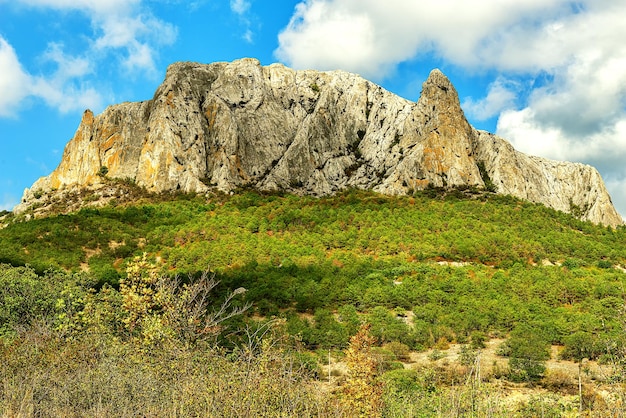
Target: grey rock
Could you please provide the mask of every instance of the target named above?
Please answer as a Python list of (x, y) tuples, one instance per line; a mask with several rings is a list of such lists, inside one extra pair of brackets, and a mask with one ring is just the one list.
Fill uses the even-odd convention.
[(213, 189), (229, 192), (244, 185), (266, 191), (277, 190), (322, 196), (350, 187), (369, 189), (386, 194), (404, 195), (431, 186), (449, 188), (464, 186), (486, 187), (478, 164), (483, 164), (498, 193), (507, 194), (575, 214), (585, 220), (613, 226), (624, 223), (613, 206), (600, 175), (590, 166), (537, 158), (517, 152), (506, 140), (473, 128), (464, 117), (455, 88), (439, 70), (433, 70), (423, 85), (422, 95), (417, 103), (399, 97), (357, 75), (344, 72), (295, 71), (279, 64), (264, 67), (255, 59), (243, 59), (229, 63), (202, 64), (183, 62), (171, 64), (163, 81), (150, 101), (113, 105), (96, 117), (87, 110), (74, 137), (67, 145), (59, 167), (25, 191), (22, 203), (14, 210), (19, 213), (31, 208), (41, 194), (102, 187), (101, 167), (106, 167), (108, 177), (129, 180), (153, 192), (176, 190), (203, 193)]

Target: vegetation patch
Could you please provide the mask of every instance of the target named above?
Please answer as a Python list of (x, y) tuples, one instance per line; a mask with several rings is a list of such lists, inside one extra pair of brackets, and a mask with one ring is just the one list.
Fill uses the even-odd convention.
[[(625, 378), (624, 301), (625, 273), (614, 266), (626, 265), (626, 229), (607, 228), (580, 221), (569, 215), (508, 197), (467, 189), (431, 197), (432, 189), (400, 198), (353, 190), (320, 199), (283, 194), (264, 194), (243, 190), (233, 196), (144, 195), (134, 203), (111, 204), (29, 221), (13, 219), (0, 231), (0, 408), (0, 415), (47, 414), (62, 416), (108, 415), (265, 416), (339, 416), (353, 410), (369, 416), (531, 416), (542, 410), (556, 416), (581, 410), (609, 417), (624, 400), (620, 388)], [(530, 391), (534, 395), (506, 402), (503, 384)], [(554, 362), (567, 362), (579, 373), (559, 374)], [(486, 351), (494, 352), (491, 363), (481, 363)], [(491, 342), (502, 341), (497, 355)]]

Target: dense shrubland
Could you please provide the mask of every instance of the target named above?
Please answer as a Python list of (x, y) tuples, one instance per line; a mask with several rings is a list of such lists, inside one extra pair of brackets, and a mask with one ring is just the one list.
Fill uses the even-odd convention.
[[(450, 193), (432, 190), (409, 197), (389, 197), (354, 190), (323, 199), (249, 192), (209, 198), (182, 196), (129, 206), (84, 209), (76, 213), (23, 222), (16, 218), (0, 232), (0, 344), (2, 358), (0, 412), (6, 415), (142, 415), (223, 416), (349, 416), (355, 410), (392, 416), (454, 415), (453, 411), (481, 416), (510, 416), (511, 406), (503, 402), (491, 378), (560, 389), (556, 378), (545, 371), (551, 345), (561, 346), (560, 356), (581, 364), (590, 359), (613, 365), (613, 373), (604, 383), (613, 385), (616, 403), (621, 397), (624, 351), (624, 273), (619, 267), (626, 265), (626, 229), (596, 226), (541, 206), (510, 198), (468, 190)], [(458, 370), (427, 368), (403, 369), (412, 352), (432, 349), (433, 362), (453, 343), (464, 344)], [(508, 367), (477, 382), (472, 377), (472, 364), (485, 342), (494, 337), (506, 340), (498, 350)], [(374, 365), (364, 372), (349, 372), (326, 387), (321, 367), (330, 353), (335, 363), (366, 355)], [(559, 415), (571, 407), (545, 395), (516, 406), (521, 417), (540, 409)], [(362, 380), (381, 391), (363, 395)], [(584, 407), (601, 409), (601, 403), (589, 400)], [(377, 403), (354, 405), (364, 397)], [(354, 347), (365, 342), (364, 355)]]

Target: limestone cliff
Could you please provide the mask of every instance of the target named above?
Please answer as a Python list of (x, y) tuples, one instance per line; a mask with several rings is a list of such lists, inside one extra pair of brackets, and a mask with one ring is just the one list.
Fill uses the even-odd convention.
[(149, 101), (111, 106), (97, 117), (87, 110), (74, 137), (67, 145), (60, 166), (48, 176), (40, 179), (25, 193), (17, 212), (31, 208), (44, 191), (98, 188), (103, 171), (110, 178), (129, 179), (153, 192), (173, 190), (203, 193), (213, 188), (229, 191), (241, 186), (319, 195), (331, 194), (347, 187), (370, 189), (387, 194), (405, 194), (428, 187), (485, 186), (483, 178), (490, 177), (498, 191), (568, 212), (573, 211), (583, 219), (609, 225), (622, 224), (622, 219), (614, 208), (600, 176), (592, 167), (531, 157), (516, 151), (503, 139), (474, 129), (464, 117), (455, 88), (439, 70), (433, 70), (423, 86), (422, 94), (417, 103), (403, 99), (356, 75), (344, 72), (295, 71), (278, 64), (263, 67), (255, 59), (243, 59), (230, 63), (199, 64), (193, 63), (175, 63), (169, 67), (164, 81)]

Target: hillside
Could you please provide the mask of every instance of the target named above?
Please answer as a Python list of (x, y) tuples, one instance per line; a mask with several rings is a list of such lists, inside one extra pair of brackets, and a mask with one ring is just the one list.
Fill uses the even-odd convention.
[[(612, 412), (620, 395), (621, 365), (626, 346), (622, 338), (626, 251), (626, 229), (600, 226), (539, 205), (473, 188), (432, 188), (406, 196), (389, 196), (353, 189), (322, 198), (242, 190), (234, 194), (155, 194), (125, 182), (127, 201), (26, 221), (10, 213), (0, 234), (0, 263), (1, 296), (0, 325), (3, 341), (3, 374), (17, 376), (1, 392), (0, 412), (20, 408), (11, 399), (23, 397), (24, 383), (44, 370), (63, 392), (42, 381), (34, 382), (35, 399), (49, 407), (91, 415), (97, 398), (105, 395), (118, 408), (148, 412), (183, 406), (189, 411), (212, 410), (215, 416), (238, 416), (240, 409), (225, 410), (232, 401), (249, 407), (252, 415), (279, 411), (316, 416), (340, 415), (344, 389), (350, 388), (349, 359), (342, 354), (363, 322), (376, 341), (373, 353), (379, 372), (371, 371), (384, 390), (384, 416), (454, 415), (464, 410), (479, 414), (497, 410), (504, 416), (533, 416), (534, 407), (561, 413), (578, 410), (576, 375), (555, 370), (575, 370), (581, 354), (593, 362), (593, 372), (583, 379), (586, 410)], [(192, 327), (201, 317), (186, 318), (195, 310), (177, 286), (196, 281), (208, 267), (219, 282), (204, 306), (211, 312), (226, 298), (236, 310), (250, 304), (250, 309), (218, 326)], [(484, 364), (479, 382), (469, 366), (486, 341), (483, 359), (495, 358), (493, 364)], [(181, 384), (207, 397), (171, 400)], [(138, 402), (111, 391), (112, 385), (126, 385)], [(161, 278), (177, 275), (185, 280), (160, 287)], [(208, 375), (220, 386), (210, 390), (201, 383)], [(219, 351), (207, 350), (203, 335), (210, 328), (208, 344), (222, 347)], [(238, 385), (240, 398), (218, 389)], [(268, 399), (280, 392), (285, 404), (275, 405)], [(62, 367), (68, 354), (73, 358), (70, 371)], [(550, 345), (555, 353), (543, 372)], [(125, 369), (142, 378), (129, 382)], [(322, 369), (331, 350), (332, 368)], [(175, 372), (168, 372), (172, 356), (176, 356)], [(82, 406), (72, 403), (79, 399), (93, 399)], [(216, 365), (212, 372), (196, 361)], [(268, 395), (267, 402), (245, 404)], [(233, 366), (252, 374), (236, 374)], [(90, 390), (76, 386), (89, 381)], [(146, 384), (159, 389), (145, 393)], [(333, 375), (325, 384), (324, 373)]]
[[(274, 314), (289, 309), (313, 313), (317, 308), (335, 309), (348, 304), (366, 310), (378, 306), (412, 308), (437, 302), (450, 318), (464, 310), (455, 292), (461, 282), (473, 288), (467, 302), (477, 307), (477, 311), (491, 310), (488, 323), (469, 325), (451, 318), (452, 340), (476, 330), (506, 334), (528, 308), (528, 297), (552, 309), (583, 302), (588, 297), (621, 297), (622, 270), (626, 264), (626, 230), (597, 226), (536, 204), (471, 190), (448, 192), (434, 189), (408, 197), (390, 197), (354, 190), (321, 199), (291, 195), (263, 195), (253, 191), (207, 198), (183, 194), (171, 200), (152, 201), (126, 206), (82, 209), (76, 213), (12, 224), (0, 231), (0, 261), (15, 265), (28, 264), (41, 272), (53, 268), (86, 273), (99, 283), (117, 286), (132, 258), (145, 252), (159, 260), (159, 267), (169, 274), (196, 274), (208, 267), (217, 273), (225, 288), (248, 288), (247, 297), (260, 315)], [(426, 296), (450, 285), (452, 293), (439, 301)], [(605, 290), (593, 290), (595, 277), (608, 280)], [(506, 304), (490, 300), (494, 293), (505, 292)], [(553, 341), (562, 343), (563, 332)]]
[[(30, 264), (41, 271), (50, 266), (76, 271), (80, 268), (98, 275), (102, 270), (119, 266), (131, 256), (145, 251), (161, 257), (175, 272), (196, 272), (208, 266), (219, 271), (237, 268), (250, 263), (265, 265), (279, 264), (288, 257), (299, 264), (317, 264), (338, 257), (412, 263), (419, 262), (450, 261), (508, 267), (518, 262), (525, 265), (546, 262), (557, 263), (576, 258), (589, 267), (601, 262), (613, 265), (626, 265), (623, 228), (604, 227), (577, 220), (570, 215), (517, 199), (470, 188), (451, 190), (433, 188), (404, 197), (393, 197), (353, 189), (334, 196), (318, 198), (288, 194), (266, 194), (243, 190), (231, 196), (219, 193), (209, 197), (191, 194), (154, 194), (132, 185), (125, 185), (126, 202), (117, 200), (102, 208), (86, 208), (73, 213), (25, 222), (10, 222), (0, 232), (0, 260), (14, 264)], [(63, 212), (63, 203), (59, 203), (58, 211)]]

